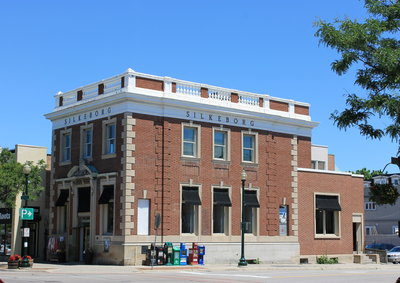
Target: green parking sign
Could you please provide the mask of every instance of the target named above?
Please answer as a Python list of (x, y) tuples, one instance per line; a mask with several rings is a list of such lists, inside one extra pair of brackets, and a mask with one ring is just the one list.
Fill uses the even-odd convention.
[(34, 209), (32, 208), (20, 208), (20, 219), (23, 220), (33, 220), (34, 218)]

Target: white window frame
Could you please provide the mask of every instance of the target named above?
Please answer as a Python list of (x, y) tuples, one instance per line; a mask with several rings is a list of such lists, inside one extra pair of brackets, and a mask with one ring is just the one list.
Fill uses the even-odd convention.
[(232, 221), (231, 216), (232, 211), (231, 207), (227, 206), (224, 207), (224, 233), (215, 233), (214, 230), (214, 190), (222, 189), (227, 190), (228, 190), (228, 194), (231, 201), (232, 203), (232, 199), (231, 192), (232, 192), (231, 187), (219, 186), (213, 186), (211, 187), (212, 197), (212, 218), (211, 216), (212, 223), (211, 227), (213, 232), (212, 233), (216, 235), (231, 235), (231, 225)]
[[(254, 164), (258, 164), (258, 134), (257, 132), (249, 131), (242, 131), (241, 134), (241, 159), (243, 163)], [(252, 159), (251, 161), (245, 161), (244, 158), (244, 150), (247, 149), (251, 149), (249, 148), (244, 148), (244, 136), (254, 136), (254, 140), (253, 144), (254, 148), (251, 150), (253, 150)]]
[(386, 178), (377, 178), (373, 180), (374, 184), (386, 184), (388, 183), (388, 179)]
[[(191, 123), (182, 123), (181, 134), (181, 156), (185, 158), (200, 158), (201, 156), (201, 127), (202, 126)], [(185, 128), (191, 128), (195, 129), (195, 139), (193, 142), (184, 140), (184, 132)], [(185, 155), (184, 152), (184, 145), (185, 143), (189, 143), (193, 144), (194, 150), (194, 155)]]
[(202, 205), (195, 205), (194, 212), (195, 213), (194, 218), (194, 232), (192, 233), (183, 233), (182, 230), (182, 202), (183, 198), (182, 196), (184, 187), (188, 187), (197, 188), (200, 199), (201, 201), (201, 192), (202, 190), (201, 185), (189, 184), (181, 184), (180, 187), (180, 212), (179, 216), (180, 222), (180, 234), (183, 235), (201, 235), (201, 213)]
[(317, 218), (316, 212), (317, 214), (316, 203), (316, 197), (319, 196), (335, 196), (338, 198), (338, 202), (340, 205), (340, 195), (338, 194), (330, 194), (326, 193), (314, 192), (314, 234), (315, 238), (341, 238), (341, 211), (334, 211), (334, 222), (335, 220), (334, 227), (335, 233), (326, 233), (326, 211), (322, 209), (323, 213), (323, 233), (317, 233), (317, 223), (316, 216)]
[(376, 203), (374, 202), (365, 202), (365, 210), (376, 210)]
[[(89, 125), (81, 126), (80, 130), (81, 136), (81, 148), (80, 153), (81, 158), (86, 160), (91, 161), (93, 157), (93, 124), (91, 124)], [(89, 143), (87, 143), (86, 137), (86, 133), (89, 131), (91, 131), (91, 139), (90, 146), (91, 154), (89, 155), (87, 155), (87, 145), (89, 145)]]
[[(213, 160), (224, 161), (230, 161), (230, 129), (228, 129), (221, 127), (218, 128), (214, 127), (213, 130), (213, 135), (212, 139), (213, 143), (212, 158)], [(224, 132), (225, 134), (225, 144), (223, 145), (219, 145), (215, 144), (215, 138), (216, 132)], [(222, 158), (216, 158), (215, 155), (215, 148), (217, 147), (223, 147), (224, 149), (224, 157)]]
[[(70, 129), (61, 130), (60, 133), (60, 165), (64, 165), (71, 164), (72, 156), (72, 128), (68, 128)], [(66, 142), (66, 136), (69, 136), (69, 147), (67, 147)], [(66, 150), (70, 151), (69, 152), (69, 157), (68, 160), (65, 156)]]
[[(317, 170), (326, 170), (326, 163), (325, 161), (313, 160), (311, 162), (311, 168)], [(322, 169), (318, 168), (322, 165), (324, 165), (322, 167), (324, 168)]]
[[(103, 123), (103, 131), (102, 154), (103, 152), (102, 157), (103, 159), (112, 158), (116, 157), (117, 147), (117, 122), (116, 118), (111, 118), (113, 119), (104, 120)], [(110, 125), (114, 125), (115, 133), (115, 135), (113, 139), (114, 141), (114, 152), (109, 152), (109, 145), (108, 130)]]

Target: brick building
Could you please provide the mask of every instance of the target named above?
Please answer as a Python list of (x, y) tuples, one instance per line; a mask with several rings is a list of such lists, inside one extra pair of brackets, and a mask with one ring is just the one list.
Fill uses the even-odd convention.
[[(355, 244), (362, 242), (362, 229), (358, 230), (363, 213), (363, 182), (361, 177), (331, 171), (332, 164), (323, 169), (312, 169), (311, 130), (319, 124), (310, 120), (309, 104), (262, 95), (135, 72), (130, 69), (123, 74), (55, 96), (56, 103), (55, 110), (45, 116), (53, 123), (52, 156), (51, 207), (49, 232), (55, 237), (56, 245), (64, 247), (67, 260), (83, 260), (83, 250), (93, 250), (95, 263), (140, 264), (144, 258), (142, 247), (154, 241), (157, 232), (157, 242), (198, 242), (206, 245), (207, 263), (237, 262), (240, 256), (240, 234), (241, 200), (245, 202), (246, 242), (246, 258), (258, 258), (264, 262), (298, 262), (301, 256), (313, 261), (316, 255), (331, 254), (350, 260)], [(245, 195), (241, 195), (241, 173), (243, 169), (247, 174)], [(156, 232), (154, 222), (157, 213), (161, 214), (161, 226)], [(326, 156), (326, 162), (334, 162), (332, 156)]]

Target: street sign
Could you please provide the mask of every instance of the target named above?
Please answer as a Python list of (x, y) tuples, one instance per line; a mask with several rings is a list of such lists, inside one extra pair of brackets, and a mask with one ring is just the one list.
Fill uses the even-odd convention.
[(20, 219), (23, 220), (33, 220), (34, 218), (34, 209), (32, 208), (20, 208)]
[(21, 200), (29, 200), (29, 195), (22, 195), (21, 198)]

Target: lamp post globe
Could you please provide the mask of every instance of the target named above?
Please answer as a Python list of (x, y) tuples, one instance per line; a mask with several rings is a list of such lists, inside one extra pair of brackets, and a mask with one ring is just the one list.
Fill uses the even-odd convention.
[(242, 193), (242, 200), (241, 227), (241, 257), (239, 261), (238, 266), (247, 266), (247, 262), (244, 255), (244, 240), (245, 226), (244, 217), (245, 219), (244, 202), (244, 195), (245, 189), (244, 191), (245, 186), (245, 182), (247, 178), (247, 175), (244, 169), (241, 173)]

